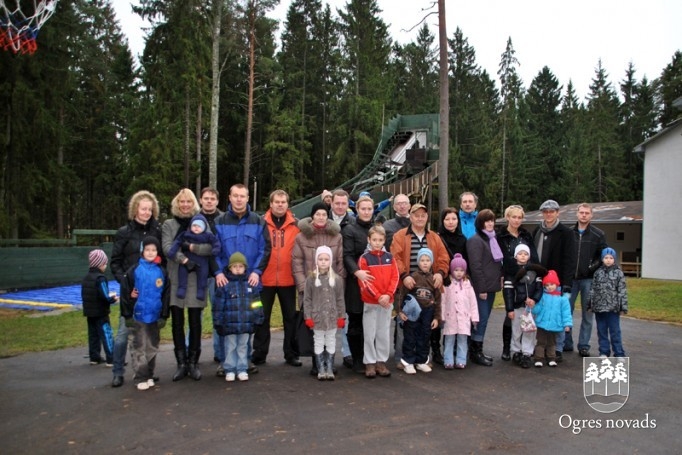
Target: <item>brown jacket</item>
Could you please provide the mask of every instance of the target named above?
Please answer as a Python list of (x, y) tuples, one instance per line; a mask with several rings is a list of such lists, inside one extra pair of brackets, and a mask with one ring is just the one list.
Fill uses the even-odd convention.
[(300, 293), (304, 292), (305, 288), (306, 277), (315, 270), (315, 254), (317, 247), (324, 245), (328, 246), (332, 251), (332, 268), (339, 276), (345, 280), (346, 272), (343, 263), (343, 252), (341, 230), (338, 224), (330, 220), (327, 221), (327, 226), (323, 229), (318, 229), (313, 226), (312, 222), (312, 218), (308, 217), (299, 221), (298, 226), (301, 232), (296, 236), (292, 253), (292, 268), (298, 292)]
[[(410, 270), (411, 240), (413, 233), (410, 226), (409, 226), (398, 231), (394, 234), (390, 249), (395, 261), (397, 263), (401, 281), (416, 270)], [(425, 236), (426, 243), (429, 249), (433, 252), (434, 258), (434, 263), (432, 267), (433, 273), (437, 273), (441, 274), (444, 280), (449, 274), (449, 256), (446, 248), (440, 236), (435, 231), (427, 230)]]

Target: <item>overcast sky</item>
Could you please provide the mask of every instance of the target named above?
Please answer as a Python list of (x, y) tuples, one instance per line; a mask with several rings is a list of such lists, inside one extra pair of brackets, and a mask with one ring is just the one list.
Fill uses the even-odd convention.
[[(629, 62), (634, 62), (638, 81), (645, 75), (650, 81), (659, 76), (663, 68), (671, 62), (674, 51), (682, 49), (682, 0), (574, 0), (570, 2), (555, 0), (486, 0), (468, 1), (446, 0), (448, 38), (452, 37), (456, 28), (460, 27), (465, 37), (476, 52), (476, 61), (496, 80), (501, 55), (510, 36), (520, 65), (518, 70), (526, 89), (543, 66), (548, 66), (565, 88), (571, 78), (579, 98), (586, 96), (600, 58), (615, 90), (623, 79)], [(389, 26), (389, 30), (394, 40), (404, 44), (416, 38), (416, 29), (410, 33), (405, 31), (415, 26), (428, 12), (422, 11), (436, 2), (429, 0), (378, 0), (382, 18)], [(138, 0), (113, 0), (113, 4), (134, 55), (141, 53), (144, 45), (142, 23), (131, 11), (130, 4)], [(279, 20), (282, 28), (290, 0), (281, 0), (280, 5), (268, 15)], [(334, 14), (346, 4), (348, 0), (322, 0), (331, 5)], [(437, 16), (425, 19), (437, 40)]]

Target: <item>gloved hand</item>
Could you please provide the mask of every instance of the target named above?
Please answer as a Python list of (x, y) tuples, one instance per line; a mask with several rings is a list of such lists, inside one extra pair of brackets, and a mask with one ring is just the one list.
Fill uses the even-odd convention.
[(181, 247), (181, 251), (184, 253), (190, 252), (191, 251), (190, 246), (191, 245), (189, 242), (185, 241), (186, 242), (182, 242)]
[(337, 328), (341, 329), (345, 327), (345, 318), (338, 318), (337, 321)]
[(307, 318), (309, 319), (305, 319), (305, 324), (309, 329), (313, 329), (314, 325), (314, 323), (313, 319)]
[(133, 328), (135, 324), (133, 318), (125, 318), (125, 326), (129, 328)]
[(157, 322), (157, 326), (159, 329), (163, 329), (165, 327), (166, 323), (166, 319), (162, 318), (159, 318)]
[(199, 268), (199, 265), (193, 261), (192, 260), (188, 260), (184, 265), (188, 271), (188, 272), (192, 272)]

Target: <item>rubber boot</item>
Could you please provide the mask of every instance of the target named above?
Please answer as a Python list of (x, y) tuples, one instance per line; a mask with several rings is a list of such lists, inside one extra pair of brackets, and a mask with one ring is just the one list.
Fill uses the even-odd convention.
[(200, 380), (202, 376), (201, 372), (198, 366), (198, 361), (200, 356), (201, 350), (194, 350), (189, 352), (188, 365), (189, 372), (188, 375), (196, 381)]
[(501, 357), (502, 360), (507, 361), (511, 360), (510, 352), (510, 348), (512, 333), (512, 327), (505, 324), (503, 327), (503, 332), (502, 336), (503, 342), (503, 351)]
[(334, 364), (335, 353), (330, 353), (326, 352), (327, 357), (327, 361), (326, 366), (327, 366), (326, 373), (326, 379), (331, 381), (335, 381)]
[(187, 367), (187, 355), (185, 349), (174, 349), (175, 354), (177, 363), (177, 369), (172, 378), (173, 381), (178, 381), (184, 379), (188, 372)]
[(317, 364), (318, 373), (317, 375), (317, 379), (321, 381), (326, 380), (326, 376), (325, 359), (326, 355), (324, 350), (321, 354), (316, 354), (315, 357)]
[(440, 327), (432, 330), (431, 333), (430, 341), (432, 356), (432, 362), (443, 366), (444, 360), (441, 351), (441, 335), (442, 331)]
[(472, 362), (484, 366), (492, 366), (492, 362), (484, 357), (482, 350), (482, 342), (472, 341), (470, 343), (470, 358)]

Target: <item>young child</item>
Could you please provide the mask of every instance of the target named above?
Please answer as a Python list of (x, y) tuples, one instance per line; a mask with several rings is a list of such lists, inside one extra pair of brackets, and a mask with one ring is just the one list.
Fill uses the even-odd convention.
[(417, 252), (418, 270), (409, 275), (415, 280), (415, 286), (407, 292), (416, 298), (421, 310), (416, 321), (409, 320), (404, 311), (400, 311), (399, 316), (403, 323), (404, 338), (402, 348), (402, 362), (404, 372), (408, 374), (415, 374), (417, 370), (427, 373), (432, 371), (428, 364), (429, 360), (431, 330), (437, 327), (441, 318), (441, 291), (435, 286), (432, 272), (433, 252), (428, 248), (422, 248)]
[(542, 367), (545, 357), (550, 367), (556, 367), (556, 334), (562, 331), (568, 332), (572, 326), (572, 320), (569, 299), (559, 291), (560, 282), (556, 271), (550, 269), (542, 281), (544, 292), (542, 297), (531, 310), (537, 327), (534, 357), (535, 367)]
[[(94, 249), (89, 254), (89, 272), (83, 279), (81, 293), (82, 298), (83, 314), (87, 319), (88, 333), (89, 357), (91, 365), (96, 365), (104, 362), (110, 368), (113, 364), (113, 334), (109, 318), (110, 310), (110, 305), (119, 301), (115, 294), (109, 292), (108, 283), (104, 273), (107, 267), (108, 259), (106, 253), (100, 249)], [(105, 361), (101, 356), (102, 347), (105, 354)]]
[(224, 336), (224, 343), (225, 359), (223, 365), (226, 382), (241, 381), (249, 381), (249, 376), (247, 370), (249, 365), (248, 358), (248, 348), (250, 344), (251, 336), (255, 331), (256, 327), (264, 322), (264, 314), (258, 289), (250, 285), (246, 274), (247, 264), (245, 256), (239, 252), (235, 252), (230, 256), (228, 265), (224, 272), (228, 280), (226, 285), (216, 289), (215, 298), (211, 297), (214, 328), (219, 336)]
[(587, 304), (587, 309), (594, 312), (597, 325), (600, 357), (608, 357), (612, 350), (615, 357), (626, 357), (622, 344), (620, 325), (620, 314), (628, 314), (628, 303), (627, 292), (624, 274), (615, 262), (616, 253), (614, 249), (608, 247), (603, 249), (601, 254), (602, 266), (595, 272), (592, 283)]
[(336, 331), (343, 328), (345, 324), (345, 312), (344, 289), (342, 278), (337, 275), (331, 267), (333, 256), (331, 249), (324, 245), (317, 248), (315, 254), (316, 270), (306, 278), (303, 304), (305, 323), (307, 327), (313, 330), (314, 352), (318, 368), (317, 380), (334, 380), (333, 368), (336, 342)]
[(532, 364), (531, 358), (535, 348), (536, 332), (523, 332), (521, 328), (521, 318), (527, 307), (531, 309), (542, 296), (543, 289), (542, 284), (542, 278), (547, 271), (539, 265), (530, 263), (530, 248), (524, 244), (518, 244), (513, 254), (517, 264), (505, 265), (505, 272), (503, 288), (503, 295), (507, 314), (512, 322), (512, 331), (511, 350), (513, 360), (523, 368), (530, 368)]
[[(445, 288), (442, 311), (443, 315), (444, 355), (444, 369), (465, 369), (468, 353), (468, 338), (471, 333), (471, 325), (475, 327), (479, 321), (478, 306), (475, 292), (471, 283), (466, 276), (467, 264), (461, 254), (456, 253), (450, 264), (450, 285)], [(456, 359), (454, 354), (455, 341), (457, 346)]]
[(371, 249), (361, 256), (358, 262), (360, 270), (368, 271), (372, 275), (373, 280), (364, 281), (358, 280), (360, 287), (361, 297), (364, 304), (363, 319), (364, 351), (365, 376), (371, 379), (377, 375), (388, 378), (391, 374), (386, 365), (390, 352), (390, 331), (394, 294), (399, 282), (399, 271), (392, 255), (384, 250), (386, 235), (384, 228), (380, 226), (372, 226), (368, 232), (368, 242)]
[(170, 282), (166, 271), (160, 264), (160, 243), (156, 237), (148, 236), (143, 239), (141, 257), (138, 263), (134, 265), (127, 271), (121, 284), (121, 314), (125, 319), (125, 324), (129, 329), (129, 334), (132, 338), (132, 366), (135, 373), (134, 378), (137, 383), (137, 389), (143, 391), (155, 386), (153, 377), (160, 339), (160, 329), (164, 327), (170, 311)]
[(214, 234), (207, 229), (208, 224), (206, 219), (202, 214), (198, 214), (191, 219), (189, 228), (185, 231), (180, 232), (176, 238), (169, 252), (168, 256), (172, 258), (181, 250), (188, 260), (178, 268), (178, 289), (176, 294), (178, 298), (184, 299), (186, 295), (188, 280), (188, 275), (193, 272), (197, 274), (196, 278), (197, 290), (196, 298), (203, 301), (205, 298), (207, 285), (209, 274), (209, 263), (211, 256), (201, 256), (192, 251), (191, 245), (206, 244), (210, 244), (212, 247), (211, 253), (213, 257), (219, 255), (221, 250), (221, 244)]

